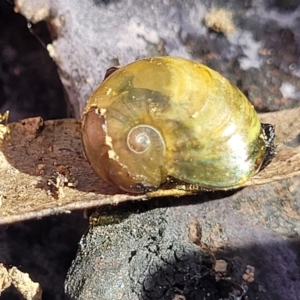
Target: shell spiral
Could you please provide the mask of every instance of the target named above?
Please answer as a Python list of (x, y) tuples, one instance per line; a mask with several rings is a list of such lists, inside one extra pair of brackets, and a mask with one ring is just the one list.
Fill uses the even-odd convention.
[(187, 187), (193, 186), (199, 189), (231, 189), (241, 185), (260, 169), (266, 157), (266, 138), (257, 114), (248, 99), (233, 85), (221, 75), (205, 66), (185, 59), (170, 57), (156, 57), (138, 61), (117, 70), (104, 80), (88, 101), (83, 117), (83, 142), (86, 155), (94, 170), (101, 178), (129, 192), (138, 193), (158, 188), (165, 183), (182, 184)]

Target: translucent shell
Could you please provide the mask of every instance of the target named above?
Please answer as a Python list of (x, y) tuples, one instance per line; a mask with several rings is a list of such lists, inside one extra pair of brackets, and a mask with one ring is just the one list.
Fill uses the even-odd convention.
[(164, 185), (192, 189), (232, 189), (240, 186), (259, 170), (265, 159), (267, 150), (266, 138), (257, 114), (252, 105), (239, 89), (218, 73), (203, 65), (182, 58), (166, 57), (156, 57), (137, 61), (117, 70), (104, 80), (88, 101), (83, 117), (83, 142), (86, 155), (95, 172), (103, 179), (128, 192), (139, 193), (158, 188)]

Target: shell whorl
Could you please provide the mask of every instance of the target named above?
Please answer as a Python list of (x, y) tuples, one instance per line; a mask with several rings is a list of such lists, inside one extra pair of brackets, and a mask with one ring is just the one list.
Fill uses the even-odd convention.
[(158, 151), (163, 155), (165, 151), (165, 142), (163, 137), (157, 129), (152, 126), (141, 124), (143, 125), (138, 125), (130, 129), (127, 136), (127, 145), (130, 150), (137, 154), (143, 154), (149, 151), (153, 150)]

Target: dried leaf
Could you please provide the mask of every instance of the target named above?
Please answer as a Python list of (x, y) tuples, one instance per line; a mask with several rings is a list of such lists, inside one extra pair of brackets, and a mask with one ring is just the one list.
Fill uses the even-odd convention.
[[(7, 132), (0, 142), (0, 224), (10, 223), (27, 219), (40, 217), (72, 210), (110, 204), (113, 205), (130, 200), (145, 200), (153, 197), (170, 196), (179, 196), (193, 194), (189, 191), (172, 190), (162, 190), (142, 195), (132, 195), (122, 192), (118, 188), (110, 186), (95, 175), (84, 156), (81, 143), (81, 122), (73, 119), (53, 120), (43, 122), (42, 118), (32, 118), (15, 123), (9, 124)], [(293, 177), (300, 174), (300, 108), (286, 110), (260, 115), (262, 122), (275, 125), (276, 133), (277, 154), (272, 163), (246, 183), (245, 186), (255, 186)]]

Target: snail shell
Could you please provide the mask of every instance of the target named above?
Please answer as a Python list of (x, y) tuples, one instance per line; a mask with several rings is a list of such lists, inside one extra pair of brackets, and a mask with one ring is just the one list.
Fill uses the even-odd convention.
[(159, 188), (164, 185), (189, 189), (225, 190), (239, 187), (259, 170), (264, 163), (269, 161), (274, 154), (273, 148), (274, 131), (272, 125), (267, 125), (268, 135), (264, 130), (252, 105), (239, 89), (218, 73), (201, 64), (181, 58), (169, 57), (157, 57), (140, 60), (118, 69), (105, 79), (88, 101), (83, 117), (83, 142), (86, 155), (95, 172), (103, 179), (128, 192), (139, 193)]

